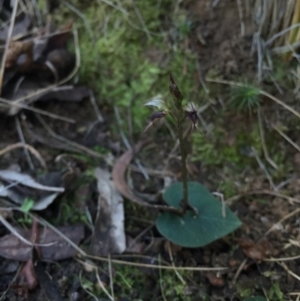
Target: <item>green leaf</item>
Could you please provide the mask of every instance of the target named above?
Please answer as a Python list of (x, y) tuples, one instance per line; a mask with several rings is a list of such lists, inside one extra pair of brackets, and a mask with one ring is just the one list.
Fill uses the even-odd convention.
[(252, 297), (248, 297), (243, 300), (244, 301), (266, 301), (266, 298), (262, 296), (250, 296)]
[[(196, 182), (188, 182), (188, 196), (189, 204), (198, 210), (198, 217), (190, 210), (183, 216), (169, 212), (164, 212), (156, 219), (156, 226), (158, 230), (162, 235), (175, 244), (186, 247), (202, 247), (228, 234), (236, 229), (241, 225), (241, 222), (226, 205), (225, 207), (226, 217), (223, 217), (222, 212), (222, 203), (218, 200), (202, 185)], [(183, 188), (182, 183), (175, 183), (167, 188), (163, 196), (164, 199), (169, 206), (179, 207), (183, 196)]]
[(25, 198), (24, 202), (20, 209), (25, 213), (27, 213), (33, 208), (34, 204), (34, 200), (30, 198)]

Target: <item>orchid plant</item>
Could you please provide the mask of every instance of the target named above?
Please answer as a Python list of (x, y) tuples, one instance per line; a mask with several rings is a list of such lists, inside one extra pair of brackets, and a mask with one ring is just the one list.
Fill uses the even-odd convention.
[(170, 78), (169, 89), (172, 96), (171, 106), (159, 96), (155, 97), (145, 104), (148, 106), (154, 106), (159, 110), (151, 115), (150, 123), (146, 128), (144, 132), (148, 130), (156, 121), (170, 115), (175, 124), (180, 148), (182, 175), (182, 182), (173, 184), (167, 188), (163, 195), (165, 202), (170, 206), (177, 210), (164, 210), (157, 219), (156, 224), (157, 228), (161, 234), (174, 243), (186, 247), (199, 247), (207, 244), (228, 234), (241, 225), (240, 221), (234, 213), (229, 208), (214, 197), (202, 184), (195, 182), (189, 182), (187, 173), (184, 128), (184, 122), (187, 118), (190, 122), (190, 127), (189, 134), (198, 124), (198, 117), (197, 106), (192, 103), (185, 103), (184, 98), (175, 81), (170, 73)]

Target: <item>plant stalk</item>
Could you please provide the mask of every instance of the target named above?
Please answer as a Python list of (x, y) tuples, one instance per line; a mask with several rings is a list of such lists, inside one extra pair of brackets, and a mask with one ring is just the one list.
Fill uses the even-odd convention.
[(178, 111), (177, 121), (178, 135), (180, 149), (181, 155), (182, 175), (183, 189), (182, 211), (183, 216), (186, 212), (189, 206), (188, 201), (188, 194), (187, 175), (186, 158), (186, 154), (184, 146), (184, 138), (182, 126), (182, 116), (184, 113), (181, 108)]

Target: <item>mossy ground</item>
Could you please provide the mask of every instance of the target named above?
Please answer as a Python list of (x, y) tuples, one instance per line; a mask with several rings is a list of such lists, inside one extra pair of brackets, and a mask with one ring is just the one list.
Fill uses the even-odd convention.
[[(230, 100), (235, 92), (228, 87), (207, 83), (208, 90), (204, 89), (200, 82), (197, 67), (198, 54), (194, 51), (193, 43), (196, 38), (195, 29), (197, 20), (190, 18), (189, 13), (179, 6), (177, 1), (148, 1), (117, 1), (116, 8), (102, 2), (73, 1), (72, 3), (81, 13), (80, 17), (64, 5), (54, 18), (61, 24), (65, 24), (66, 19), (76, 18), (76, 24), (79, 28), (79, 41), (81, 56), (81, 64), (78, 76), (79, 81), (92, 88), (109, 125), (112, 139), (120, 141), (118, 124), (114, 111), (114, 106), (119, 109), (121, 126), (127, 136), (131, 139), (138, 140), (149, 121), (151, 110), (143, 105), (156, 94), (162, 94), (165, 99), (170, 98), (168, 87), (168, 73), (172, 72), (186, 100), (208, 107), (202, 114), (208, 130), (200, 126), (203, 134), (195, 131), (189, 136), (187, 146), (190, 151), (188, 161), (201, 169), (203, 181), (213, 190), (222, 193), (226, 199), (239, 193), (241, 187), (253, 185), (246, 182), (244, 174), (249, 174), (251, 179), (259, 175), (264, 175), (253, 152), (263, 161), (274, 182), (281, 183), (292, 170), (292, 162), (286, 160), (296, 152), (290, 149), (287, 151), (281, 137), (269, 127), (269, 122), (263, 121), (265, 141), (270, 156), (277, 166), (276, 170), (265, 161), (260, 128), (257, 116), (257, 105), (241, 112), (238, 107), (230, 104)], [(149, 294), (153, 293), (158, 300), (210, 300), (205, 288), (201, 293), (200, 286), (208, 287), (206, 277), (186, 272), (180, 272), (184, 281), (173, 271), (157, 271), (153, 273), (128, 266), (115, 266), (114, 282), (115, 296), (121, 300), (151, 300)], [(149, 135), (153, 135), (157, 142), (157, 155), (153, 149), (146, 151), (144, 163), (147, 167), (160, 168), (172, 148), (174, 143), (166, 127), (158, 127), (150, 130)], [(284, 89), (294, 88), (289, 71), (291, 67), (279, 60), (274, 62), (272, 77), (266, 77), (260, 87), (277, 94), (274, 80)], [(228, 77), (232, 80), (242, 82), (255, 83), (255, 75), (245, 68), (243, 74), (234, 75), (222, 74), (217, 65), (204, 71), (212, 78)], [(86, 215), (79, 212), (76, 206), (66, 203), (61, 212), (63, 223), (83, 222), (89, 224)], [(235, 292), (238, 298), (244, 298), (261, 289), (251, 279), (247, 279), (245, 286), (238, 282), (235, 287)], [(151, 221), (154, 214), (127, 202), (125, 207), (127, 216), (141, 216)], [(86, 288), (101, 298), (107, 297), (100, 288), (86, 276), (82, 283)], [(266, 290), (271, 300), (282, 300), (281, 291), (277, 282)], [(267, 111), (267, 116), (272, 121), (277, 119), (268, 110), (273, 110), (272, 103), (264, 98), (260, 98), (258, 107)], [(279, 120), (284, 120), (286, 128), (300, 129), (298, 119), (283, 116)], [(126, 223), (128, 232), (136, 232), (135, 223), (131, 220)], [(198, 295), (189, 296), (188, 291), (195, 283)], [(262, 197), (254, 200), (258, 203), (268, 204), (269, 200)], [(249, 96), (245, 92), (238, 95), (238, 102)], [(91, 172), (94, 162), (84, 158), (80, 158), (86, 160)], [(297, 141), (297, 136), (294, 130), (292, 135)], [(218, 296), (223, 294), (216, 290)], [(212, 255), (216, 250), (211, 250)]]

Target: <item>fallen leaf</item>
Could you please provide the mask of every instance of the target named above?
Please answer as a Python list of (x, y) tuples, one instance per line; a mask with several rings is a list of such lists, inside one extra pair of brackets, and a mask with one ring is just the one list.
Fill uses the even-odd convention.
[(211, 285), (221, 287), (219, 286), (224, 286), (225, 284), (224, 278), (222, 276), (212, 272), (206, 272), (205, 275), (206, 277), (209, 281)]
[(246, 256), (252, 259), (257, 262), (259, 262), (263, 261), (266, 257), (271, 255), (275, 253), (272, 246), (269, 241), (265, 240), (267, 239), (262, 239), (260, 240), (256, 243), (252, 240), (248, 238), (243, 238), (238, 240), (238, 244), (242, 249)]
[(103, 169), (97, 168), (95, 171), (95, 176), (97, 180), (97, 189), (99, 194), (98, 199), (98, 214), (96, 218), (93, 236), (90, 247), (90, 252), (94, 255), (107, 255), (112, 253), (116, 253), (118, 254), (124, 252), (126, 248), (126, 241), (124, 227), (124, 214), (123, 199), (115, 187), (113, 182), (110, 179), (110, 174)]
[[(120, 193), (126, 198), (140, 205), (146, 206), (150, 206), (152, 205), (137, 196), (134, 193), (128, 186), (125, 180), (125, 174), (126, 170), (132, 159), (135, 153), (138, 153), (143, 146), (149, 142), (149, 140), (145, 140), (138, 143), (131, 149), (127, 151), (121, 156), (117, 159), (113, 168), (112, 173), (113, 183), (114, 181), (115, 186)], [(153, 207), (155, 206), (154, 204)]]
[(33, 42), (31, 41), (10, 41), (9, 47), (7, 53), (5, 64), (5, 68), (11, 68), (16, 65), (17, 62), (21, 54), (25, 54), (25, 58), (26, 59), (22, 60), (22, 65), (26, 64), (30, 64), (33, 60), (32, 54)]
[(127, 235), (126, 236), (126, 244), (127, 242), (126, 252), (129, 253), (142, 254), (146, 246), (145, 245), (145, 244), (134, 239), (131, 236)]
[[(60, 236), (48, 228), (40, 228), (39, 231), (39, 236), (35, 243), (42, 244), (47, 244), (47, 246), (40, 246), (39, 248), (41, 255), (41, 260), (49, 261), (50, 260), (54, 261), (63, 260), (72, 257), (76, 255), (76, 250), (67, 242)], [(8, 234), (0, 238), (0, 256), (5, 258), (10, 259), (21, 261), (27, 261), (31, 257), (32, 247), (19, 240), (16, 236), (12, 234)], [(73, 225), (71, 226), (67, 226), (57, 227), (57, 229), (74, 243), (78, 245), (84, 236), (84, 225)], [(24, 237), (25, 239), (29, 240), (31, 236), (31, 230), (17, 229), (18, 233)]]
[(31, 198), (34, 200), (34, 206), (30, 209), (37, 210), (42, 210), (48, 207), (60, 193), (64, 192), (66, 190), (62, 187), (54, 187), (57, 186), (61, 186), (62, 182), (62, 174), (59, 172), (55, 172), (49, 173), (45, 175), (38, 180), (34, 180), (31, 176), (16, 171), (10, 170), (0, 170), (0, 196), (9, 198), (14, 202), (18, 204), (23, 205), (26, 199)]

